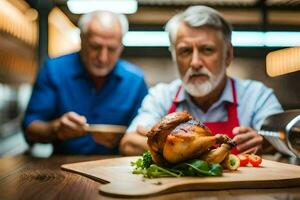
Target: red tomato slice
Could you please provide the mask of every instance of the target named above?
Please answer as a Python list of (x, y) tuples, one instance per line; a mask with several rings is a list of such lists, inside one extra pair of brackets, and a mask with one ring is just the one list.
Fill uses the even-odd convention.
[(253, 167), (258, 167), (262, 162), (262, 158), (260, 156), (253, 154), (252, 154), (248, 156), (249, 162)]
[(248, 155), (240, 154), (239, 153), (238, 157), (240, 161), (240, 166), (246, 166), (248, 163), (249, 162)]

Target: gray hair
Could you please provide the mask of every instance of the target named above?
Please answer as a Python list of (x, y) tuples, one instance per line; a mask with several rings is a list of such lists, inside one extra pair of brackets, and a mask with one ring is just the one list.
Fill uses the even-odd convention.
[(123, 36), (127, 33), (129, 28), (129, 24), (127, 19), (125, 15), (108, 11), (104, 11), (100, 10), (102, 11), (95, 11), (81, 16), (78, 22), (78, 26), (81, 32), (81, 33), (85, 33), (87, 28), (88, 23), (89, 23), (95, 16), (100, 23), (101, 23), (103, 19), (103, 15), (105, 15), (105, 14), (112, 18), (116, 19), (120, 24)]
[(167, 23), (165, 29), (169, 34), (169, 39), (171, 44), (171, 48), (173, 47), (177, 34), (179, 26), (182, 22), (185, 22), (188, 26), (193, 27), (209, 26), (216, 29), (221, 31), (224, 37), (225, 41), (230, 43), (231, 41), (231, 35), (232, 29), (230, 24), (222, 17), (220, 13), (216, 11), (216, 10), (206, 6), (191, 6), (183, 12), (177, 14), (170, 19)]

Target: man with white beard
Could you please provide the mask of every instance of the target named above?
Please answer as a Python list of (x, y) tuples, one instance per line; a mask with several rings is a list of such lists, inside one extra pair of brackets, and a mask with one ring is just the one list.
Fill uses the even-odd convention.
[(169, 34), (171, 44), (170, 50), (179, 70), (180, 78), (169, 84), (159, 84), (151, 89), (143, 102), (138, 114), (132, 122), (121, 142), (120, 149), (124, 155), (135, 155), (142, 154), (147, 148), (147, 138), (143, 135), (164, 116), (169, 113), (186, 110), (195, 118), (205, 123), (214, 134), (219, 133), (226, 134), (234, 140), (238, 144), (233, 153), (257, 153), (261, 150), (264, 138), (257, 133), (266, 117), (275, 113), (281, 112), (282, 108), (272, 90), (268, 88), (259, 82), (251, 80), (244, 80), (234, 79), (226, 75), (226, 69), (230, 64), (233, 57), (233, 48), (231, 42), (231, 27), (217, 11), (211, 8), (204, 6), (192, 6), (183, 12), (176, 15), (170, 19), (166, 26), (166, 30)]

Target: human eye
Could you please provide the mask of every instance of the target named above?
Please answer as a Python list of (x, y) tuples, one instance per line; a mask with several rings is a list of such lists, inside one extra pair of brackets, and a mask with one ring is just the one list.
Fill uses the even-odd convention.
[(99, 45), (93, 44), (89, 44), (89, 48), (92, 50), (97, 50), (101, 48)]
[(178, 54), (181, 55), (188, 55), (192, 53), (192, 49), (188, 47), (183, 47), (178, 49)]
[(117, 47), (108, 47), (108, 51), (110, 52), (114, 52), (117, 51)]
[(215, 48), (210, 46), (205, 46), (201, 48), (201, 50), (204, 54), (209, 55), (215, 52)]

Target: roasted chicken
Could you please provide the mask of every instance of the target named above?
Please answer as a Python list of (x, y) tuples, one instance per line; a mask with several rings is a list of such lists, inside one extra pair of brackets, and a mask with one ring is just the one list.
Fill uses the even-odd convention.
[(210, 163), (221, 163), (228, 155), (231, 149), (235, 144), (230, 138), (225, 135), (220, 134), (214, 135), (211, 132), (203, 123), (193, 119), (191, 115), (187, 112), (176, 112), (167, 115), (161, 119), (161, 121), (154, 126), (147, 134), (148, 140), (148, 145), (154, 162), (160, 165), (165, 165), (176, 164), (191, 159), (199, 158)]

